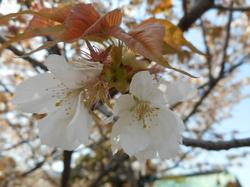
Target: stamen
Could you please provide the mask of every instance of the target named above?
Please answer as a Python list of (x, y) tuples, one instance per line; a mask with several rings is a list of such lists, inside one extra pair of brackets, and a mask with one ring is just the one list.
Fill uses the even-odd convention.
[(65, 94), (64, 97), (61, 98), (55, 102), (55, 106), (58, 107), (62, 105), (63, 101), (67, 101), (67, 98), (70, 97), (73, 92), (71, 91), (67, 92), (68, 93), (63, 92), (56, 95), (61, 95)]
[(152, 117), (154, 117), (158, 114), (155, 112), (159, 109), (154, 107), (149, 103), (144, 101), (142, 101), (136, 100), (137, 104), (135, 106), (132, 110), (134, 111), (136, 118), (138, 121), (142, 121), (143, 125), (143, 128), (150, 128), (150, 124), (146, 124), (145, 119), (145, 118), (149, 118), (149, 121), (152, 121)]

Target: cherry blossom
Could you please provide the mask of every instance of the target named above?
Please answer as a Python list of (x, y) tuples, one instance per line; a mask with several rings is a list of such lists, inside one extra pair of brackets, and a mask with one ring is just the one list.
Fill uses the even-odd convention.
[[(171, 104), (187, 99), (187, 95), (194, 92), (194, 89), (189, 86), (185, 86), (183, 82), (176, 85), (169, 84), (167, 89), (163, 91), (160, 87), (161, 83), (154, 79), (154, 77), (147, 72), (140, 72), (134, 75), (130, 84), (130, 89), (129, 87), (130, 94), (121, 95), (117, 100), (114, 107), (115, 113), (119, 118), (113, 126), (111, 137), (112, 148), (113, 152), (122, 149), (130, 156), (135, 156), (139, 161), (144, 162), (148, 159), (154, 158), (167, 159), (171, 158), (177, 154), (179, 148), (179, 144), (182, 142), (182, 138), (181, 134), (184, 129), (184, 125), (182, 121), (175, 112), (172, 111), (167, 107)], [(185, 96), (183, 92), (187, 94)]]
[(20, 109), (25, 112), (36, 113), (47, 113), (46, 117), (38, 121), (39, 135), (42, 143), (54, 147), (59, 147), (65, 150), (72, 150), (76, 148), (81, 144), (89, 144), (89, 135), (90, 127), (93, 122), (92, 117), (89, 113), (89, 109), (84, 105), (85, 101), (89, 98), (88, 91), (85, 87), (85, 85), (90, 83), (98, 77), (102, 70), (102, 64), (95, 62), (90, 62), (84, 61), (76, 63), (67, 63), (63, 56), (54, 55), (50, 55), (47, 59), (45, 63), (50, 71), (30, 78), (18, 85), (12, 102)]

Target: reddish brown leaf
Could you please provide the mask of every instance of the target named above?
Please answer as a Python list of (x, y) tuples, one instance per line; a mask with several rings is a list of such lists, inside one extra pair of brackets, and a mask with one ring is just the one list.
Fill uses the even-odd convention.
[(120, 25), (122, 20), (122, 14), (120, 9), (116, 9), (114, 10), (109, 12), (102, 17), (97, 20), (84, 34), (85, 35), (100, 35), (100, 34), (105, 36), (109, 35), (112, 28)]
[(88, 4), (80, 3), (73, 8), (68, 16), (65, 21), (65, 28), (64, 32), (60, 37), (61, 40), (68, 42), (72, 41), (81, 37), (87, 29), (97, 21), (100, 17), (100, 15), (96, 11), (91, 4)]
[(142, 24), (137, 26), (128, 33), (126, 33), (120, 29), (117, 29), (112, 32), (113, 36), (121, 40), (130, 48), (137, 53), (147, 58), (158, 62), (163, 60), (162, 53), (162, 48), (164, 33), (164, 27), (162, 26), (158, 23), (144, 23)]

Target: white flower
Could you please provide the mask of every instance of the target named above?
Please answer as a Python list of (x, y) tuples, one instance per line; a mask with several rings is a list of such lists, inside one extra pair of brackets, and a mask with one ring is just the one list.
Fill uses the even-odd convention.
[(87, 108), (84, 105), (84, 100), (87, 95), (86, 89), (83, 88), (88, 82), (95, 80), (102, 70), (102, 65), (93, 62), (82, 62), (82, 66), (80, 63), (76, 67), (72, 64), (66, 62), (62, 56), (54, 55), (50, 55), (46, 61), (46, 64), (51, 73), (47, 72), (28, 79), (20, 84), (17, 88), (12, 102), (23, 111), (33, 113), (47, 113), (46, 117), (38, 121), (39, 135), (42, 143), (46, 144), (53, 147), (59, 147), (65, 150), (72, 150), (76, 148), (81, 144), (88, 144), (89, 129), (92, 122), (92, 118), (89, 113)]
[[(184, 90), (186, 88), (190, 88), (189, 86), (185, 87), (178, 83), (176, 87), (170, 83), (169, 88), (165, 89), (165, 94), (159, 87), (159, 83), (147, 72), (139, 72), (133, 76), (130, 86), (130, 94), (120, 96), (117, 101), (114, 108), (116, 113), (119, 117), (118, 121), (114, 124), (111, 136), (112, 150), (114, 152), (122, 148), (129, 156), (135, 156), (139, 161), (144, 162), (148, 159), (159, 157), (161, 159), (168, 159), (176, 155), (180, 144), (182, 140), (181, 134), (184, 129), (184, 125), (181, 119), (173, 112), (167, 106), (166, 98), (172, 104), (176, 102), (181, 101), (191, 92), (193, 92), (193, 89), (189, 90)], [(186, 96), (181, 93), (185, 91)]]
[(159, 89), (164, 92), (164, 96), (167, 102), (168, 106), (172, 106), (178, 103), (178, 102), (182, 102), (190, 99), (195, 97), (196, 94), (197, 96), (197, 89), (196, 89), (192, 86), (186, 82), (181, 80), (177, 80), (169, 83), (164, 80), (160, 80)]

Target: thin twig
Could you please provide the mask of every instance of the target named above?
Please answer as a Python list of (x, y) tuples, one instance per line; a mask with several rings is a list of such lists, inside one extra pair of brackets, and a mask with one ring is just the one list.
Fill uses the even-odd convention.
[[(230, 11), (228, 19), (228, 22), (226, 28), (226, 33), (225, 42), (223, 48), (223, 55), (221, 65), (221, 69), (219, 75), (219, 76), (223, 76), (224, 71), (225, 67), (225, 64), (227, 60), (227, 51), (229, 43), (230, 38), (231, 26), (233, 15), (233, 11)], [(231, 3), (231, 8), (233, 5), (233, 3)]]
[[(44, 70), (45, 71), (47, 71), (47, 67), (42, 63), (33, 58), (29, 57), (30, 56), (24, 57), (23, 56), (25, 53), (22, 51), (21, 51), (12, 45), (11, 45), (7, 48), (10, 50), (16, 55), (19, 57), (23, 58), (22, 59), (26, 60), (35, 68), (39, 67), (40, 68)], [(5, 39), (4, 38), (0, 36), (0, 43), (4, 43), (5, 41)]]
[(211, 81), (213, 78), (212, 71), (211, 56), (210, 49), (208, 44), (206, 30), (203, 20), (201, 18), (201, 22), (200, 24), (202, 32), (204, 44), (206, 49), (206, 59), (208, 68), (208, 72), (209, 80)]
[[(48, 156), (45, 155), (45, 158), (41, 161), (36, 163), (36, 165), (32, 168), (25, 172), (20, 175), (23, 177), (24, 177), (30, 174), (39, 169), (46, 163), (47, 159)], [(50, 154), (47, 155), (53, 156), (57, 151), (55, 148)]]
[(11, 150), (20, 146), (24, 144), (29, 142), (31, 140), (27, 139), (29, 140), (21, 140), (21, 141), (14, 144), (6, 148), (1, 150), (0, 153), (1, 154), (3, 152)]
[(114, 171), (119, 165), (119, 163), (121, 163), (129, 158), (128, 155), (124, 154), (120, 155), (116, 154), (117, 155), (114, 155), (110, 162), (107, 165), (99, 174), (96, 178), (95, 178), (90, 186), (90, 187), (94, 187), (98, 186), (98, 185), (101, 181), (103, 177), (107, 175), (110, 171)]

